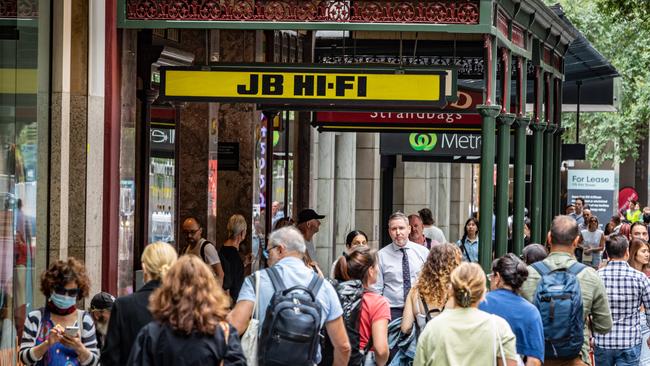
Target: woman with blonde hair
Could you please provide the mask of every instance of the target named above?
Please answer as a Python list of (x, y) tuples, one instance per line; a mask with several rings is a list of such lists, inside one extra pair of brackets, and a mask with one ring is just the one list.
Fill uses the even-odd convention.
[(461, 250), (455, 245), (447, 243), (433, 246), (419, 275), (416, 285), (409, 291), (405, 305), (401, 326), (401, 331), (406, 334), (410, 333), (414, 324), (420, 333), (428, 321), (433, 317), (439, 314), (443, 310), (448, 299), (448, 287), (450, 276), (453, 270), (461, 264)]
[(463, 366), (486, 365), (517, 366), (518, 357), (515, 337), (507, 322), (502, 318), (489, 314), (478, 309), (478, 305), (484, 297), (486, 290), (486, 275), (478, 264), (464, 262), (452, 272), (450, 277), (451, 291), (450, 301), (444, 312), (430, 321), (425, 328), (418, 341), (414, 366)]
[(249, 264), (251, 259), (250, 254), (246, 255), (246, 262), (243, 261), (239, 251), (240, 245), (245, 239), (247, 235), (247, 224), (245, 218), (239, 214), (235, 214), (229, 218), (227, 226), (227, 238), (220, 252), (224, 275), (223, 288), (236, 303), (237, 299), (244, 280), (244, 268)]
[(127, 365), (153, 365), (247, 365), (236, 330), (227, 323), (225, 319), (229, 309), (230, 301), (218, 284), (209, 267), (197, 256), (183, 256), (171, 267), (162, 284), (152, 295), (149, 307), (155, 320), (147, 325), (140, 331), (133, 347)]
[(160, 286), (162, 279), (171, 267), (178, 257), (176, 250), (171, 245), (161, 242), (156, 242), (145, 247), (141, 257), (142, 268), (144, 276), (144, 286), (132, 294), (116, 299), (112, 307), (105, 343), (101, 356), (101, 366), (118, 366), (126, 365), (133, 344), (139, 331), (148, 323), (152, 321), (152, 316), (148, 309), (150, 295)]

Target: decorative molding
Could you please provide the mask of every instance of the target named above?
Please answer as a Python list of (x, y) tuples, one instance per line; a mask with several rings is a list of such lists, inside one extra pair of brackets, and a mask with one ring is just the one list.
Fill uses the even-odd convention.
[(528, 45), (526, 33), (526, 30), (522, 27), (514, 23), (512, 25), (512, 35), (511, 39), (514, 44), (523, 49), (528, 49)]
[(126, 20), (216, 21), (321, 22), (356, 23), (419, 23), (442, 24), (479, 24), (480, 6), (478, 0), (408, 1), (390, 1), (308, 0), (301, 1), (297, 0), (121, 0), (126, 2)]
[(362, 64), (366, 63), (393, 64), (399, 65), (401, 63), (406, 66), (456, 66), (459, 77), (463, 77), (468, 79), (475, 78), (483, 78), (484, 61), (482, 57), (462, 57), (442, 56), (405, 56), (401, 57), (394, 55), (331, 55), (319, 55), (316, 59), (316, 63), (341, 64), (353, 64), (357, 63)]
[(496, 20), (496, 26), (499, 32), (508, 39), (510, 39), (509, 32), (509, 26), (508, 22), (509, 22), (507, 17), (502, 11), (498, 11), (497, 13)]
[(0, 0), (0, 18), (38, 18), (39, 14), (38, 7), (38, 0)]

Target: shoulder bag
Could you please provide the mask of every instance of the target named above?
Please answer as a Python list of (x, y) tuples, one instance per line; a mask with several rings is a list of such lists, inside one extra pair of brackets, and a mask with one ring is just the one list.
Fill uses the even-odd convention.
[(258, 352), (259, 324), (259, 292), (261, 279), (260, 276), (260, 272), (259, 270), (254, 273), (255, 285), (255, 300), (252, 317), (244, 334), (241, 339), (241, 343), (243, 351), (249, 366), (258, 366), (258, 360), (257, 356)]

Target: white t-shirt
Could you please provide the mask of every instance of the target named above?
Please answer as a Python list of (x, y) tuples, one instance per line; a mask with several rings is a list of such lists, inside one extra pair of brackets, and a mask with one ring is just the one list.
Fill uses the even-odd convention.
[(443, 244), (447, 242), (443, 231), (435, 226), (431, 226), (429, 227), (424, 227), (423, 232), (424, 236), (432, 240), (434, 240), (441, 244)]
[[(208, 242), (205, 246), (204, 253), (205, 258), (202, 258), (205, 262), (211, 266), (220, 263), (219, 256), (216, 247), (212, 243)], [(185, 250), (185, 254), (193, 254), (201, 258), (201, 246), (208, 240), (201, 238), (201, 240), (193, 247), (188, 246)]]

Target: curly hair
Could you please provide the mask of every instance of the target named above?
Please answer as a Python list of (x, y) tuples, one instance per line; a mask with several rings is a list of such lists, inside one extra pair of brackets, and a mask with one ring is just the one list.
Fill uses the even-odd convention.
[(86, 271), (86, 269), (82, 262), (70, 256), (66, 261), (58, 260), (51, 264), (49, 268), (42, 273), (40, 289), (47, 299), (49, 298), (56, 288), (63, 287), (68, 283), (74, 281), (79, 289), (77, 296), (78, 300), (88, 296), (90, 287), (90, 281)]
[(428, 304), (434, 304), (441, 307), (447, 301), (448, 291), (448, 285), (452, 271), (461, 264), (461, 253), (458, 246), (448, 243), (433, 246), (422, 269), (417, 281), (416, 287), (418, 292)]
[(168, 324), (172, 329), (186, 334), (190, 334), (195, 331), (203, 334), (210, 335), (214, 334), (220, 321), (224, 321), (229, 309), (230, 301), (217, 282), (210, 268), (197, 256), (191, 255), (180, 257), (168, 271), (161, 286), (152, 295), (150, 301), (149, 308), (154, 318), (164, 324)]

